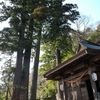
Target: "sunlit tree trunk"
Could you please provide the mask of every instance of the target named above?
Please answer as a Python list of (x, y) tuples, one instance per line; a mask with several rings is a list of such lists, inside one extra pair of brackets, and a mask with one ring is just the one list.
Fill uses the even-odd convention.
[(41, 34), (41, 29), (38, 35), (38, 39), (36, 47), (35, 57), (34, 62), (33, 73), (32, 80), (31, 93), (30, 100), (36, 100), (36, 96), (37, 86), (37, 82), (38, 72), (39, 58), (40, 52), (40, 48)]

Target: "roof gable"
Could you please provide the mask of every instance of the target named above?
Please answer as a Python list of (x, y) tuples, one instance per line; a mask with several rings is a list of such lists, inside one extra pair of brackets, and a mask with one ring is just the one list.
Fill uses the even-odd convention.
[(84, 41), (79, 42), (79, 44), (77, 52), (79, 52), (87, 48), (92, 49), (100, 50), (100, 45), (98, 45), (89, 41), (84, 40)]

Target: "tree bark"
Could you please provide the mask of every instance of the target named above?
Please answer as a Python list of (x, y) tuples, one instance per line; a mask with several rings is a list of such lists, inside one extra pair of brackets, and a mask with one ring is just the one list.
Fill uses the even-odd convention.
[(60, 50), (56, 49), (56, 66), (58, 66), (61, 62)]
[[(27, 37), (29, 41), (28, 42), (30, 43), (28, 43), (26, 48), (25, 49), (24, 57), (23, 68), (24, 70), (22, 72), (24, 76), (21, 78), (21, 85), (23, 88), (22, 90), (21, 88), (20, 95), (21, 96), (23, 97), (20, 97), (24, 100), (28, 100), (28, 91), (29, 81), (29, 77), (30, 63), (31, 50), (32, 46), (32, 41), (33, 27), (33, 18), (31, 18), (29, 22), (29, 32), (28, 37)], [(31, 39), (31, 40), (30, 41), (30, 39)]]
[(28, 100), (28, 88), (29, 80), (29, 76), (30, 62), (31, 48), (29, 49), (30, 50), (26, 49), (24, 59), (23, 69), (24, 69), (22, 72), (23, 75), (21, 76), (23, 76), (21, 80), (21, 86), (24, 88), (21, 88), (20, 94), (20, 98), (23, 100)]
[[(61, 62), (60, 50), (56, 49), (56, 66), (58, 66)], [(61, 82), (57, 81), (57, 94), (58, 92), (57, 96), (57, 100), (62, 100), (60, 88), (60, 83)]]
[(32, 80), (31, 93), (30, 100), (36, 100), (36, 96), (37, 84), (38, 70), (39, 59), (40, 51), (40, 46), (41, 36), (41, 32), (40, 30), (39, 35), (36, 48), (36, 52), (34, 62), (34, 68), (32, 69), (34, 69), (33, 73)]
[[(15, 70), (15, 77), (14, 77), (14, 82), (13, 85), (15, 85), (13, 87), (12, 97), (11, 97), (11, 100), (20, 100), (20, 89), (21, 89), (20, 86), (21, 86), (21, 76), (22, 76), (22, 58), (23, 58), (24, 24), (25, 24), (25, 21), (23, 19), (21, 19), (22, 20), (22, 25), (21, 26), (23, 26), (23, 28), (21, 29), (21, 31), (19, 32), (19, 40), (18, 40), (19, 45), (18, 46), (19, 46), (17, 52), (16, 70)], [(23, 16), (23, 13), (22, 16)], [(23, 17), (22, 18), (23, 18)]]
[(13, 83), (14, 87), (13, 85), (13, 91), (12, 95), (11, 100), (21, 100), (19, 99), (20, 87), (18, 86), (22, 85), (19, 83), (21, 82), (22, 68), (22, 61), (23, 51), (20, 47), (20, 49), (17, 53), (17, 58), (16, 67), (14, 81), (14, 85)]

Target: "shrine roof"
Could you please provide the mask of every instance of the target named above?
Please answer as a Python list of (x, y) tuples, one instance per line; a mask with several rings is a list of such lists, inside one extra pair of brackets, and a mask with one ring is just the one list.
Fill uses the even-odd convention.
[(91, 49), (100, 50), (100, 45), (87, 41), (83, 41), (79, 43), (78, 52), (80, 51), (80, 48), (84, 48), (84, 49), (88, 48)]
[(100, 59), (100, 46), (100, 45), (98, 45), (88, 41), (81, 41), (79, 44), (77, 52), (74, 56), (65, 61), (57, 66), (46, 73), (44, 75), (45, 78), (52, 80), (56, 80), (56, 76), (57, 77), (61, 75), (70, 68), (70, 69), (84, 62), (86, 62), (90, 60), (96, 56), (98, 56), (98, 54)]

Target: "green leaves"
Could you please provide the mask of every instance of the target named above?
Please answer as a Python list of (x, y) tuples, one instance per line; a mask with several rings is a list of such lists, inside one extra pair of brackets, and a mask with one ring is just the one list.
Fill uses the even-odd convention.
[[(1, 79), (2, 83), (0, 85), (0, 91), (1, 89), (0, 94), (0, 100), (2, 100), (6, 99), (8, 100), (11, 99), (11, 92), (13, 85), (13, 81), (15, 70), (15, 68), (13, 64), (12, 66), (12, 61), (14, 64), (14, 61), (13, 61), (11, 56), (10, 55), (9, 56), (8, 54), (6, 59), (3, 58), (3, 61), (5, 61), (4, 65), (1, 67), (3, 68), (2, 71), (2, 75)], [(8, 57), (10, 56), (10, 58)], [(8, 99), (6, 98), (10, 98)]]
[(38, 82), (38, 86), (37, 89), (38, 87), (37, 92), (37, 98), (39, 99), (44, 98), (48, 98), (56, 95), (57, 90), (56, 83), (55, 81), (50, 81), (52, 80), (47, 81), (44, 77), (43, 79), (43, 70), (42, 72), (40, 68), (39, 70)]
[(33, 13), (30, 15), (35, 19), (37, 20), (35, 21), (41, 21), (39, 22), (43, 21), (42, 22), (46, 20), (48, 11), (48, 8), (46, 7), (36, 7), (38, 8), (34, 9)]
[(88, 39), (87, 37), (88, 40), (93, 42), (96, 43), (100, 43), (100, 25), (98, 25), (96, 30), (92, 32), (91, 31), (88, 35)]
[(6, 51), (13, 51), (11, 52), (16, 51), (17, 47), (18, 49), (17, 45), (17, 41), (18, 43), (17, 38), (18, 38), (16, 34), (14, 34), (14, 31), (10, 28), (5, 28), (1, 31), (0, 32), (0, 39), (1, 43), (0, 41), (1, 50)]

